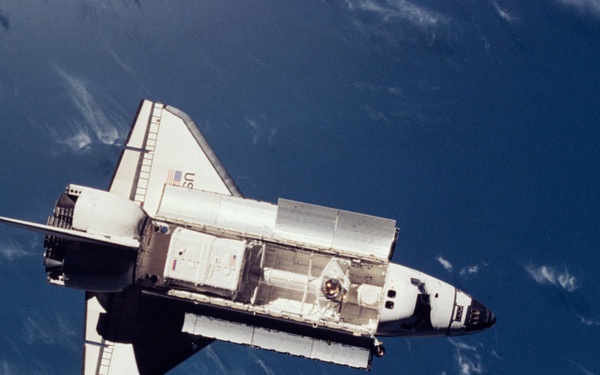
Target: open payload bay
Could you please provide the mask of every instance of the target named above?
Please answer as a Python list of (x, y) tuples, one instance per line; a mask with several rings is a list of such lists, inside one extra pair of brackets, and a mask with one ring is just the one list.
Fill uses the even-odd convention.
[(281, 199), (278, 205), (241, 198), (165, 185), (160, 207), (155, 219), (146, 226), (136, 274), (139, 283), (153, 289), (166, 290), (173, 296), (303, 323), (351, 332), (356, 335), (372, 335), (376, 332), (389, 259), (396, 237), (395, 221)]

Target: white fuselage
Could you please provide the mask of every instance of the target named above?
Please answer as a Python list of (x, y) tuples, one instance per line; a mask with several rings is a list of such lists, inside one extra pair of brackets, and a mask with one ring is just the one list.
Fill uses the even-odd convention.
[[(49, 281), (54, 284), (103, 293), (114, 293), (132, 287), (155, 296), (191, 302), (189, 311), (184, 314), (182, 332), (253, 346), (360, 368), (369, 368), (372, 354), (383, 355), (383, 350), (375, 336), (445, 336), (478, 332), (494, 324), (495, 318), (489, 309), (460, 290), (433, 277), (390, 261), (396, 242), (397, 229), (393, 220), (280, 199), (277, 205), (248, 199), (166, 185), (157, 210), (151, 215), (129, 200), (101, 191), (71, 184), (58, 201), (48, 226), (3, 219), (7, 222), (47, 233), (45, 263)], [(296, 342), (295, 346), (277, 346), (272, 343), (284, 341)]]

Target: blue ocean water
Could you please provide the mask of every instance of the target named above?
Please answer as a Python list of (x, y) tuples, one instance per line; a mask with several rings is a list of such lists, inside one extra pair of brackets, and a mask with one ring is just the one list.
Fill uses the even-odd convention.
[[(366, 0), (283, 2), (268, 1), (220, 2), (81, 1), (0, 1), (0, 187), (0, 214), (44, 223), (63, 187), (70, 182), (106, 189), (140, 98), (167, 102), (192, 116), (246, 197), (269, 201), (282, 197), (393, 218), (401, 229), (394, 261), (423, 271), (464, 289), (492, 308), (499, 319), (495, 327), (484, 334), (450, 339), (386, 339), (387, 356), (373, 361), (373, 373), (436, 374), (600, 374), (597, 345), (600, 340), (600, 284), (596, 265), (600, 244), (600, 3), (594, 0), (498, 1), (453, 1)], [(0, 230), (0, 374), (77, 373), (80, 368), (83, 318), (83, 293), (45, 285), (42, 264), (42, 237), (1, 226)], [(172, 373), (328, 374), (359, 371), (217, 342), (182, 365)]]

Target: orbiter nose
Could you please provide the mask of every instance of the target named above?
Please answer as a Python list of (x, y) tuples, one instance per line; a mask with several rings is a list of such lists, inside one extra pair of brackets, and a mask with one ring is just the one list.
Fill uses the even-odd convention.
[(471, 304), (468, 308), (467, 315), (465, 322), (465, 332), (469, 333), (473, 333), (477, 332), (482, 331), (494, 325), (496, 321), (496, 318), (493, 312), (477, 300), (473, 299), (472, 300)]

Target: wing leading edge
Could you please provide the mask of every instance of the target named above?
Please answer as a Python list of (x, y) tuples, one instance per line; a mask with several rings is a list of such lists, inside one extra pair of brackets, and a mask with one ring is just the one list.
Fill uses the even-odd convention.
[[(83, 374), (161, 374), (171, 369), (215, 340), (180, 331), (184, 317), (184, 309), (173, 306), (173, 301), (165, 301), (152, 296), (144, 295), (136, 286), (119, 293), (86, 293), (85, 308), (85, 329)], [(233, 196), (243, 196), (191, 118), (178, 109), (143, 99), (139, 107), (108, 191), (139, 203), (150, 216), (154, 216), (165, 184), (205, 190)]]

